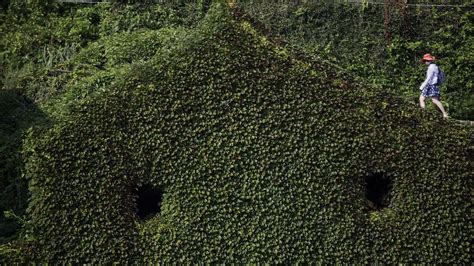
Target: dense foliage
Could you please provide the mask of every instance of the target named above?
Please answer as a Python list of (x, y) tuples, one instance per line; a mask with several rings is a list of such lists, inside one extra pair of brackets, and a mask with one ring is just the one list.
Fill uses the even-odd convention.
[[(464, 5), (440, 7), (385, 5), (343, 5), (330, 1), (309, 1), (306, 5), (293, 0), (286, 2), (250, 2), (243, 4), (249, 13), (260, 19), (274, 31), (293, 43), (301, 46), (328, 60), (332, 61), (358, 76), (363, 77), (365, 82), (381, 87), (406, 98), (416, 100), (419, 94), (418, 88), (425, 77), (425, 66), (418, 63), (423, 54), (430, 53), (439, 58), (438, 63), (447, 74), (447, 82), (442, 88), (442, 99), (451, 116), (461, 119), (474, 120), (474, 75), (472, 74), (474, 53), (474, 17), (472, 1), (464, 1)], [(387, 1), (393, 3), (398, 1)]]
[[(33, 125), (36, 121), (41, 119), (39, 111), (34, 108), (28, 100), (14, 92), (8, 91), (0, 90), (0, 164), (2, 167), (0, 169), (0, 191), (3, 191), (0, 195), (0, 212), (9, 211), (13, 211), (13, 215), (23, 215), (27, 205), (28, 193), (27, 183), (25, 179), (19, 178), (22, 166), (19, 153), (22, 134), (24, 130)], [(0, 243), (4, 243), (16, 237), (17, 230), (19, 226), (13, 217), (6, 217), (2, 215), (0, 218)]]
[[(470, 200), (466, 191), (471, 187), (466, 155), (473, 133), (436, 118), (431, 111), (422, 114), (410, 100), (418, 95), (417, 88), (425, 73), (417, 61), (427, 51), (437, 55), (449, 79), (442, 94), (452, 116), (472, 120), (472, 42), (473, 15), (464, 9), (409, 9), (404, 13), (392, 7), (389, 28), (384, 26), (383, 7), (370, 5), (298, 4), (258, 5), (257, 1), (240, 5), (251, 17), (240, 11), (228, 22), (226, 11), (214, 11), (197, 30), (193, 29), (208, 9), (210, 1), (153, 5), (89, 5), (59, 4), (54, 1), (3, 1), (0, 12), (0, 86), (0, 243), (18, 237), (18, 218), (22, 226), (20, 241), (0, 247), (0, 262), (5, 254), (10, 260), (69, 261), (172, 261), (187, 260), (292, 262), (296, 261), (469, 262), (469, 220)], [(157, 187), (165, 191), (160, 215), (144, 221), (135, 217), (137, 190), (145, 187)], [(48, 127), (52, 121), (54, 127), (29, 131), (25, 152), (33, 196), (28, 220), (24, 215), (28, 193), (19, 152), (25, 130), (36, 123)], [(391, 192), (383, 198), (385, 210), (366, 199), (369, 179), (390, 180)], [(334, 63), (324, 64), (317, 56)], [(10, 209), (9, 219), (1, 215)]]
[[(254, 262), (287, 263), (303, 262), (466, 263), (470, 261), (470, 196), (469, 164), (467, 154), (472, 131), (429, 112), (422, 112), (416, 106), (388, 91), (365, 85), (349, 77), (344, 71), (261, 32), (238, 9), (231, 11), (217, 4), (196, 29), (172, 28), (131, 34), (131, 41), (113, 45), (114, 49), (83, 58), (102, 58), (102, 65), (115, 64), (114, 68), (106, 68), (91, 77), (80, 79), (75, 87), (87, 93), (79, 100), (72, 103), (52, 127), (29, 131), (25, 146), (26, 168), (32, 194), (29, 210), (31, 217), (28, 227), (34, 238), (18, 246), (21, 254), (16, 259), (46, 262), (95, 263), (126, 262)], [(144, 186), (159, 188), (164, 192), (160, 214), (141, 221), (136, 214), (136, 190)], [(393, 186), (384, 199), (386, 208), (376, 209), (368, 203), (366, 181), (372, 176), (389, 179)], [(157, 48), (155, 54), (135, 49), (135, 39), (153, 40)], [(113, 38), (94, 44), (107, 51), (107, 44), (116, 42)], [(136, 50), (144, 53), (143, 59), (132, 60)]]
[[(203, 15), (195, 5), (171, 6), (80, 6), (72, 4), (59, 4), (54, 1), (19, 1), (13, 0), (0, 11), (0, 56), (1, 114), (0, 126), (2, 130), (0, 168), (0, 189), (2, 196), (0, 203), (0, 243), (4, 243), (17, 235), (18, 222), (13, 219), (6, 219), (3, 212), (12, 210), (14, 215), (22, 216), (26, 206), (27, 193), (26, 182), (20, 178), (22, 165), (19, 154), (22, 136), (27, 128), (36, 122), (43, 123), (43, 111), (54, 121), (58, 119), (75, 103), (82, 100), (90, 91), (99, 89), (107, 84), (122, 71), (114, 66), (145, 59), (152, 54), (157, 42), (162, 42), (159, 31), (166, 31), (165, 27), (173, 25), (191, 25)], [(127, 51), (131, 58), (125, 58)]]

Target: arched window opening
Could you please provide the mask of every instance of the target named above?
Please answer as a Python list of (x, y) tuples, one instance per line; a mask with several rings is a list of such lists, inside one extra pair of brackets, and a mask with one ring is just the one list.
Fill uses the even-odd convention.
[(142, 220), (144, 220), (152, 217), (155, 215), (160, 213), (163, 195), (163, 190), (155, 188), (149, 185), (140, 186), (136, 192), (136, 208), (135, 208), (137, 216)]
[(369, 208), (373, 210), (380, 210), (389, 206), (389, 198), (392, 187), (392, 180), (388, 177), (382, 173), (375, 173), (365, 177), (366, 195), (367, 203)]

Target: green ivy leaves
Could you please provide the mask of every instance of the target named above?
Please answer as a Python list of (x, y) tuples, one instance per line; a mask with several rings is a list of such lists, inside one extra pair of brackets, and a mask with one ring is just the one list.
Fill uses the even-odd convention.
[[(345, 72), (288, 46), (277, 45), (271, 36), (266, 36), (225, 6), (217, 4), (213, 6), (198, 28), (178, 34), (182, 44), (169, 45), (177, 39), (168, 37), (173, 29), (151, 32), (159, 51), (153, 54), (142, 49), (147, 32), (122, 45), (111, 42), (109, 51), (117, 51), (118, 57), (128, 59), (134, 56), (126, 51), (144, 52), (149, 59), (128, 62), (119, 76), (77, 104), (55, 125), (40, 135), (30, 134), (26, 143), (28, 176), (33, 197), (29, 210), (36, 229), (35, 254), (29, 254), (32, 261), (93, 263), (220, 262), (291, 263), (300, 262), (351, 263), (470, 262), (469, 233), (463, 228), (472, 221), (464, 214), (470, 211), (467, 151), (470, 132), (426, 113), (385, 91), (365, 87), (347, 77)], [(364, 176), (375, 172), (387, 173), (394, 180), (390, 208), (376, 214), (367, 211)], [(134, 187), (144, 183), (165, 188), (161, 214), (140, 223), (134, 212)]]

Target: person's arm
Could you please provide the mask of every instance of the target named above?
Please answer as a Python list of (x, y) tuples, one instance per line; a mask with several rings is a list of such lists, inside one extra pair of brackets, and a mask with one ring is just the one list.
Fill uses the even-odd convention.
[(419, 89), (422, 90), (427, 86), (427, 85), (432, 84), (432, 80), (435, 75), (436, 66), (434, 64), (430, 64), (428, 68), (425, 80), (421, 85)]

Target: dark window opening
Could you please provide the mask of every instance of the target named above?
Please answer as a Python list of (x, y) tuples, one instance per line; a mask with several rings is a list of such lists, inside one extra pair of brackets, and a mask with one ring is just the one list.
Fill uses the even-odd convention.
[(380, 173), (376, 173), (365, 177), (366, 191), (366, 196), (368, 205), (370, 209), (375, 210), (381, 210), (389, 205), (389, 196), (392, 186), (392, 180), (384, 174)]
[(139, 187), (136, 193), (136, 213), (139, 218), (143, 220), (152, 217), (157, 214), (160, 213), (163, 194), (163, 190), (155, 188), (149, 185), (144, 185), (141, 187)]

